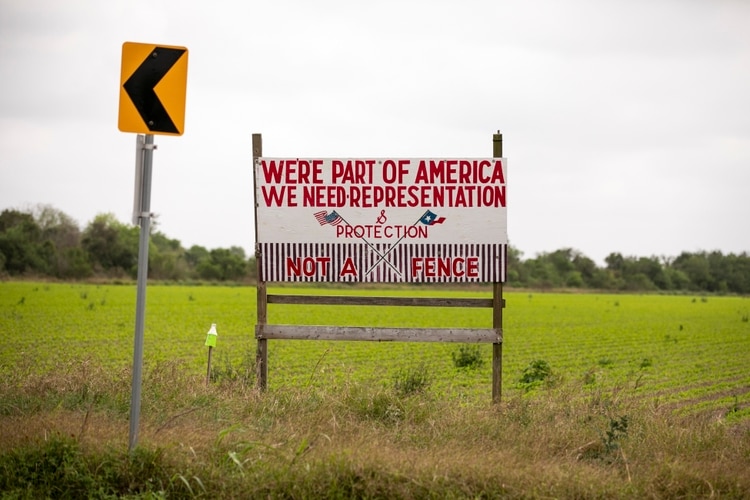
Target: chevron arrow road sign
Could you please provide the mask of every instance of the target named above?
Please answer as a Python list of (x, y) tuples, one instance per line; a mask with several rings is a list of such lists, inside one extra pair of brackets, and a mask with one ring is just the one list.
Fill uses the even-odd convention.
[(188, 51), (185, 47), (125, 42), (122, 48), (122, 60), (120, 86), (118, 126), (120, 131), (147, 134), (182, 135), (184, 130)]

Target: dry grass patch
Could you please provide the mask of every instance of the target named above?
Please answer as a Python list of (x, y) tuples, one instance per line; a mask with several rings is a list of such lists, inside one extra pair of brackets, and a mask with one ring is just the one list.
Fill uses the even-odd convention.
[[(750, 495), (750, 431), (722, 420), (686, 418), (645, 405), (621, 387), (587, 393), (581, 385), (562, 383), (526, 391), (508, 391), (502, 404), (463, 405), (425, 390), (406, 395), (394, 387), (363, 385), (349, 382), (327, 388), (289, 388), (262, 393), (241, 380), (218, 380), (206, 387), (204, 378), (188, 371), (179, 363), (164, 363), (145, 371), (139, 449), (144, 451), (137, 464), (127, 450), (129, 383), (129, 371), (110, 372), (85, 361), (51, 373), (21, 376), (0, 388), (0, 476), (11, 491), (30, 487), (12, 469), (24, 460), (63, 450), (62, 460), (68, 460), (91, 480), (71, 484), (71, 488), (95, 487), (120, 494), (239, 498), (247, 496), (397, 498), (494, 497), (605, 497), (609, 498), (703, 496), (741, 497)], [(41, 450), (20, 457), (19, 450)]]

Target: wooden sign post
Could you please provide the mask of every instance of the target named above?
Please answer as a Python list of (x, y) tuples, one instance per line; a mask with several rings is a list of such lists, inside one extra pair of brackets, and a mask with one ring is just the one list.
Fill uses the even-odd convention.
[[(501, 400), (503, 283), (507, 266), (506, 159), (502, 158), (502, 135), (493, 135), (493, 158), (264, 158), (261, 134), (252, 135), (255, 195), (257, 290), (256, 361), (258, 386), (265, 391), (268, 381), (268, 339), (428, 341), (493, 344), (492, 401)], [(268, 324), (267, 309), (268, 303), (287, 304), (454, 307), (486, 307), (494, 309), (492, 328), (397, 328)], [(421, 283), (492, 283), (492, 299), (267, 295), (266, 282)]]

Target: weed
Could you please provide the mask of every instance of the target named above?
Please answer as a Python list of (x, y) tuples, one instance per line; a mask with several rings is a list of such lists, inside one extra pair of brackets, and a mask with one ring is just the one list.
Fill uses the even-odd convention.
[(591, 385), (595, 383), (597, 379), (596, 372), (594, 369), (589, 369), (584, 373), (583, 378), (583, 384), (586, 385)]
[(604, 367), (610, 366), (614, 364), (614, 362), (611, 358), (607, 357), (605, 357), (598, 360), (598, 365)]
[(85, 453), (77, 440), (60, 434), (55, 434), (21, 448), (0, 452), (0, 490), (6, 498), (118, 498), (122, 496), (141, 495), (161, 497), (168, 493), (175, 496), (183, 496), (181, 483), (176, 483), (170, 476), (162, 451), (137, 448), (130, 454), (124, 455), (113, 452), (104, 455)]
[(128, 489), (138, 492), (143, 491), (163, 491), (169, 485), (171, 478), (165, 463), (164, 450), (160, 448), (152, 449), (141, 447), (136, 447), (127, 457), (125, 477), (126, 476), (128, 480)]
[(634, 383), (634, 389), (638, 389), (641, 385), (641, 383), (644, 377), (644, 375), (645, 374), (641, 373), (636, 377), (636, 379)]
[(616, 451), (620, 448), (620, 442), (623, 438), (627, 437), (629, 420), (628, 416), (624, 415), (619, 418), (610, 419), (609, 426), (602, 439), (605, 451), (610, 454)]
[(248, 351), (240, 362), (238, 366), (235, 367), (228, 355), (225, 352), (217, 366), (213, 366), (210, 375), (211, 382), (222, 382), (239, 383), (244, 386), (249, 387), (254, 385), (255, 381), (255, 361), (254, 354)]
[(552, 371), (548, 362), (544, 360), (534, 360), (524, 369), (519, 382), (525, 386), (529, 387), (534, 386), (548, 379), (551, 375)]
[(457, 368), (478, 368), (483, 366), (484, 362), (481, 351), (480, 346), (476, 345), (471, 345), (461, 344), (458, 350), (451, 353), (454, 366)]
[(13, 493), (34, 492), (40, 496), (57, 497), (67, 496), (72, 497), (85, 497), (93, 482), (89, 475), (82, 473), (87, 468), (84, 458), (73, 438), (55, 435), (38, 445), (4, 453), (0, 457), (0, 490)]
[(650, 358), (643, 358), (640, 363), (639, 365), (640, 369), (644, 369), (652, 366), (654, 361)]
[(346, 398), (346, 403), (349, 408), (354, 414), (363, 419), (376, 421), (385, 424), (394, 424), (404, 419), (405, 415), (405, 409), (402, 402), (398, 396), (387, 390), (381, 390), (373, 393), (364, 388), (354, 387), (349, 393)]
[(421, 363), (413, 367), (409, 367), (399, 370), (394, 377), (394, 389), (399, 396), (403, 397), (424, 392), (430, 385), (432, 378), (425, 363)]
[[(181, 474), (178, 473), (173, 476), (172, 480), (179, 479), (184, 485), (188, 492), (190, 497), (197, 497), (198, 493), (190, 486), (190, 481)], [(206, 488), (200, 478), (196, 476), (191, 477), (201, 489), (202, 494), (207, 494)]]
[(625, 415), (618, 418), (613, 418), (609, 419), (608, 428), (602, 433), (600, 433), (600, 440), (589, 442), (576, 450), (579, 459), (581, 458), (601, 460), (610, 464), (615, 462), (620, 456), (625, 457), (621, 450), (621, 441), (626, 438), (628, 433), (629, 417)]
[(734, 398), (734, 403), (726, 413), (726, 417), (741, 410), (741, 407), (739, 403), (739, 400), (737, 395), (735, 395)]

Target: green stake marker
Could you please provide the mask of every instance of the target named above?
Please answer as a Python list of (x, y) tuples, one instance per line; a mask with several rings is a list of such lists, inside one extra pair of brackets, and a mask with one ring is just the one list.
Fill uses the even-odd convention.
[(208, 362), (206, 380), (206, 386), (209, 386), (211, 367), (211, 361), (212, 349), (216, 346), (217, 340), (218, 335), (216, 329), (216, 325), (217, 324), (213, 323), (210, 329), (207, 333), (205, 344), (208, 348)]
[(205, 346), (210, 347), (216, 347), (217, 339), (216, 323), (212, 323), (210, 330), (207, 333), (207, 337), (205, 342)]

